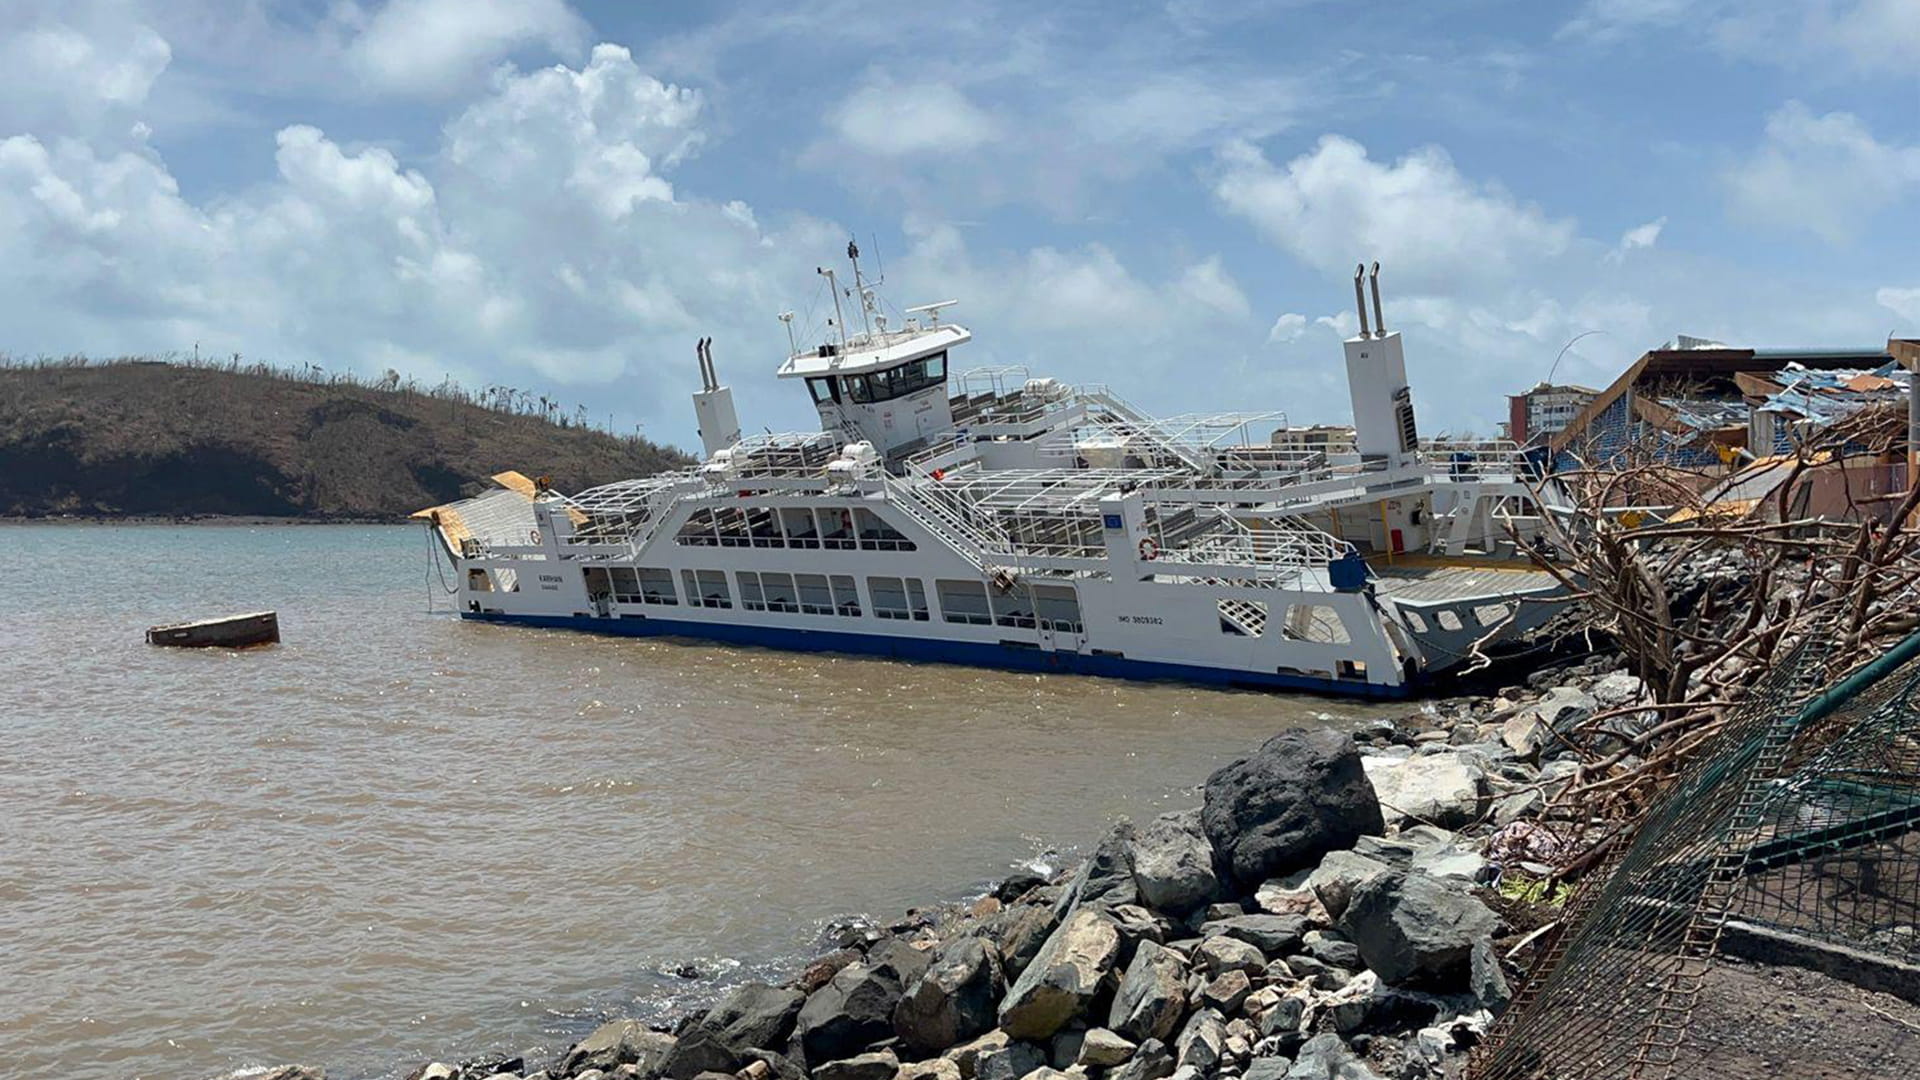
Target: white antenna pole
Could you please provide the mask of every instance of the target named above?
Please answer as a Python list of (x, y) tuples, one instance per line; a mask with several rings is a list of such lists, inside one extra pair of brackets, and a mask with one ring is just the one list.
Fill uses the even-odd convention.
[(847, 254), (852, 266), (856, 286), (855, 292), (863, 318), (863, 328), (866, 335), (870, 340), (872, 333), (869, 306), (869, 299), (859, 266), (859, 250), (855, 241), (850, 238), (847, 248)]
[(825, 276), (828, 280), (834, 303), (836, 313), (835, 322), (839, 332), (841, 346), (844, 350), (847, 345), (847, 335), (837, 282), (834, 271), (828, 268), (817, 268), (817, 273)]
[(790, 344), (790, 355), (796, 355), (799, 351), (793, 325), (794, 313), (790, 311), (783, 311), (778, 316), (779, 320), (785, 325)]

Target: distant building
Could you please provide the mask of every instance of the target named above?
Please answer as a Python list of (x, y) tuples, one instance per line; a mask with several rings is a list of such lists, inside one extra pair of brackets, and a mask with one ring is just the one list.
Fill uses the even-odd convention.
[(1910, 400), (1908, 371), (1894, 360), (1895, 342), (1884, 348), (1791, 350), (1736, 348), (1701, 339), (1681, 338), (1677, 343), (1646, 353), (1609, 386), (1592, 397), (1561, 430), (1544, 440), (1557, 469), (1605, 465), (1630, 452), (1652, 452), (1660, 462), (1693, 468), (1736, 470), (1755, 459), (1789, 451), (1797, 438), (1866, 406)]
[(1274, 430), (1269, 445), (1278, 450), (1301, 452), (1317, 451), (1332, 455), (1354, 454), (1358, 452), (1355, 428), (1349, 425), (1315, 425), (1308, 427), (1291, 427)]
[(1555, 385), (1543, 382), (1521, 394), (1509, 396), (1509, 414), (1505, 435), (1515, 442), (1524, 445), (1562, 431), (1600, 391), (1576, 385)]

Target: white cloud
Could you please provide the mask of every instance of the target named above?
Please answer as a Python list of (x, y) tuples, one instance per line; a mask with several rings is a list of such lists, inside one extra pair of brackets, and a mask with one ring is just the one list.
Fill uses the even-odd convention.
[(1920, 185), (1920, 147), (1879, 142), (1859, 118), (1843, 111), (1817, 115), (1801, 102), (1792, 100), (1768, 117), (1763, 142), (1750, 156), (1725, 173), (1732, 213), (1744, 219), (1790, 230), (1806, 230), (1834, 244), (1846, 243), (1877, 213), (1910, 196)]
[(1637, 250), (1651, 248), (1656, 244), (1668, 219), (1664, 216), (1653, 221), (1628, 229), (1622, 234), (1613, 251), (1608, 254), (1609, 259), (1616, 262), (1625, 258), (1628, 253)]
[(941, 82), (925, 82), (899, 86), (882, 77), (855, 91), (832, 112), (831, 126), (846, 143), (860, 151), (886, 157), (920, 154), (950, 155), (968, 151), (995, 137), (996, 122), (952, 85)]
[(1250, 314), (1251, 308), (1243, 292), (1225, 270), (1218, 255), (1186, 268), (1177, 285), (1184, 297), (1193, 303), (1216, 313), (1234, 318), (1245, 318)]
[(63, 22), (50, 20), (33, 24), (0, 37), (0, 121), (12, 132), (49, 127), (68, 132), (93, 129), (102, 122), (127, 125), (132, 111), (145, 103), (155, 82), (172, 62), (172, 48), (150, 27), (136, 20), (113, 21), (90, 33)]
[(1690, 38), (1702, 38), (1722, 53), (1745, 60), (1798, 68), (1842, 64), (1862, 73), (1912, 76), (1912, 57), (1920, 48), (1920, 6), (1909, 0), (1590, 0), (1561, 27), (1556, 37), (1612, 46), (1648, 33), (1683, 33)]
[(1222, 151), (1213, 193), (1226, 209), (1249, 220), (1273, 243), (1331, 277), (1346, 274), (1356, 260), (1380, 260), (1396, 282), (1411, 288), (1429, 288), (1449, 282), (1502, 280), (1517, 268), (1564, 252), (1575, 233), (1571, 221), (1550, 219), (1538, 206), (1523, 203), (1496, 186), (1468, 181), (1439, 147), (1420, 149), (1391, 164), (1372, 161), (1362, 145), (1338, 135), (1327, 135), (1310, 151), (1277, 168), (1249, 143), (1235, 142)]
[(1911, 323), (1920, 323), (1920, 287), (1907, 288), (1893, 287), (1883, 287), (1876, 290), (1875, 299), (1879, 305)]
[(574, 56), (587, 41), (588, 27), (564, 0), (391, 0), (373, 15), (347, 49), (348, 64), (371, 89), (436, 96), (469, 84), (490, 66), (519, 49), (534, 47), (565, 57)]
[(1623, 233), (1618, 245), (1618, 250), (1625, 251), (1652, 247), (1657, 241), (1667, 221), (1664, 216), (1656, 220), (1630, 229)]
[[(813, 285), (811, 266), (845, 234), (804, 217), (770, 230), (742, 203), (703, 200), (677, 191), (664, 174), (700, 140), (698, 96), (645, 76), (622, 48), (601, 47), (583, 67), (511, 74), (446, 125), (439, 153), (408, 162), (385, 148), (348, 145), (307, 124), (282, 128), (269, 148), (278, 171), (271, 183), (202, 203), (185, 198), (160, 156), (145, 148), (102, 152), (78, 140), (15, 136), (0, 141), (0, 245), (12, 254), (0, 267), (0, 349), (114, 354), (189, 349), (369, 371), (390, 366), (432, 382), (449, 373), (467, 380), (574, 384), (597, 401), (646, 416), (671, 435), (690, 428), (672, 388), (692, 387), (694, 369), (685, 356), (696, 336), (715, 335), (723, 362), (779, 356), (786, 342), (772, 314)], [(742, 395), (745, 410), (764, 394), (753, 379)]]
[(1267, 340), (1270, 344), (1290, 343), (1299, 340), (1304, 334), (1308, 325), (1307, 316), (1297, 313), (1285, 313), (1278, 317), (1269, 329)]

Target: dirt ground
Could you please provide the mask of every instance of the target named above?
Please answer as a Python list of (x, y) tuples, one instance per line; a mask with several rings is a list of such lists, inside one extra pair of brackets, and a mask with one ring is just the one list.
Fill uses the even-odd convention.
[(1920, 1077), (1920, 1008), (1890, 995), (1865, 992), (1851, 985), (1801, 968), (1762, 966), (1723, 960), (1706, 980), (1673, 1074), (1676, 1078), (1730, 1080), (1841, 1080)]

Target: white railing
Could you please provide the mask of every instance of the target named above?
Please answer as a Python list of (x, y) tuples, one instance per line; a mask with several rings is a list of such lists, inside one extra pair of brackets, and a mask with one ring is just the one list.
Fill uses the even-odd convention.
[(898, 480), (881, 472), (883, 489), (889, 499), (922, 526), (945, 541), (980, 570), (986, 571), (993, 561), (992, 556), (1010, 554), (1012, 546), (998, 529), (979, 521), (978, 511), (929, 483), (923, 484)]
[(1323, 569), (1347, 552), (1348, 544), (1328, 534), (1296, 522), (1280, 527), (1254, 529), (1221, 510), (1216, 530), (1188, 545), (1163, 550), (1158, 554), (1161, 562), (1250, 566), (1294, 573), (1304, 569)]

